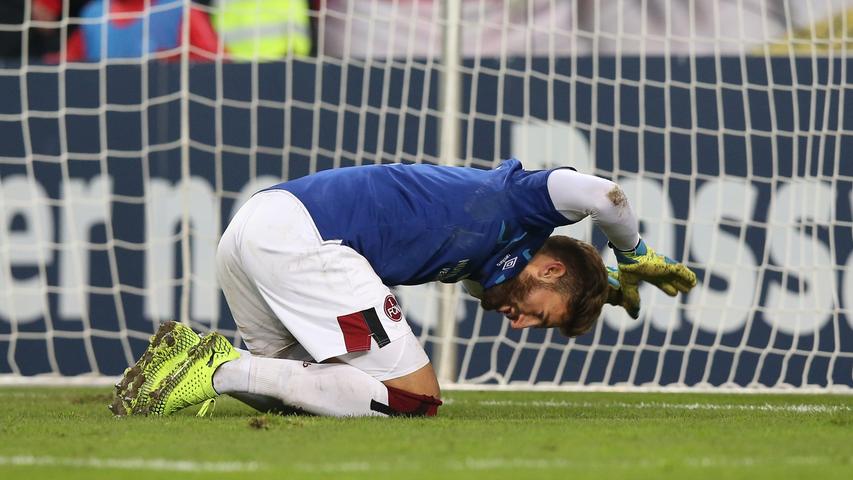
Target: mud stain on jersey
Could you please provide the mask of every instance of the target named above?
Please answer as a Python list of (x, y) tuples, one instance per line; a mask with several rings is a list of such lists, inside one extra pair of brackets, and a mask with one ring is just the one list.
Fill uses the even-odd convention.
[(624, 193), (618, 185), (614, 185), (614, 186), (607, 194), (608, 198), (616, 208), (624, 208), (627, 204), (627, 199)]

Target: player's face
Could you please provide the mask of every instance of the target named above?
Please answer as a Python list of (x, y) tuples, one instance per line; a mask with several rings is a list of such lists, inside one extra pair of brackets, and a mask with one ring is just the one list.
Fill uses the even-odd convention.
[(567, 313), (567, 300), (564, 295), (553, 289), (550, 284), (534, 277), (523, 271), (522, 274), (506, 283), (493, 287), (485, 292), (482, 302), (483, 308), (502, 312), (511, 322), (511, 326), (516, 329), (531, 328), (546, 328), (559, 326)]
[(510, 320), (512, 328), (516, 329), (531, 328), (547, 328), (559, 326), (566, 314), (566, 300), (560, 293), (546, 286), (538, 286), (531, 289), (523, 299), (503, 306), (498, 310)]

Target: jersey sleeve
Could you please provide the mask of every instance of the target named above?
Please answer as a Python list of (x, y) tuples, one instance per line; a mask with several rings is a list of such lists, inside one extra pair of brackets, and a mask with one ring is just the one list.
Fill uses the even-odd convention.
[(558, 226), (574, 223), (556, 209), (549, 192), (548, 179), (552, 171), (548, 170), (524, 170), (519, 160), (513, 158), (503, 162), (495, 171), (505, 170), (506, 174), (502, 178), (504, 185), (498, 191), (505, 204), (501, 213), (503, 219), (516, 223), (525, 230), (538, 230), (546, 228), (552, 229)]
[(558, 169), (551, 172), (548, 178), (548, 191), (555, 208), (571, 222), (576, 222), (589, 216), (615, 247), (621, 250), (632, 250), (639, 241), (638, 221), (625, 195), (616, 183), (596, 176), (583, 174), (570, 169)]

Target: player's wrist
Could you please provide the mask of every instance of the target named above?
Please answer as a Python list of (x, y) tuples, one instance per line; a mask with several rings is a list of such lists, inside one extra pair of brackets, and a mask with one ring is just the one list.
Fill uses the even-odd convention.
[(627, 264), (636, 263), (636, 258), (644, 256), (648, 254), (649, 250), (642, 238), (640, 238), (634, 248), (630, 250), (622, 250), (618, 248), (610, 242), (608, 242), (608, 246), (614, 251), (618, 263), (623, 264)]

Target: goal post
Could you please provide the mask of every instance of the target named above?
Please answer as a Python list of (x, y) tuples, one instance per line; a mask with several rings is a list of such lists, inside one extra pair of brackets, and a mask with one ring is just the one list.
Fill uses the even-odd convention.
[[(460, 41), (461, 0), (444, 0), (442, 17), (444, 21), (443, 36), (441, 86), (441, 96), (442, 120), (440, 134), (440, 156), (442, 165), (451, 166), (459, 166), (459, 153), (460, 127), (459, 109), (461, 100)], [(439, 338), (433, 357), (438, 381), (444, 384), (456, 381), (457, 377), (456, 316), (456, 309), (460, 299), (458, 286), (454, 284), (442, 284), (440, 288), (442, 295), (441, 312), (439, 318), (439, 328), (436, 332)]]
[[(136, 56), (68, 62), (69, 42), (62, 36), (59, 57), (36, 58), (33, 41), (23, 41), (21, 56), (0, 60), (0, 377), (0, 383), (109, 383), (141, 354), (158, 323), (176, 317), (200, 331), (218, 329), (238, 343), (240, 338), (215, 279), (214, 256), (219, 236), (238, 207), (254, 192), (271, 184), (331, 168), (391, 162), (449, 164), (491, 169), (502, 159), (517, 156), (528, 170), (569, 166), (619, 182), (640, 219), (642, 235), (652, 247), (693, 267), (701, 281), (689, 295), (670, 298), (648, 285), (641, 288), (643, 307), (639, 321), (608, 305), (591, 333), (571, 340), (552, 330), (513, 330), (499, 314), (484, 311), (460, 287), (435, 284), (394, 288), (406, 315), (448, 387), (520, 389), (637, 389), (737, 391), (853, 392), (853, 59), (853, 6), (844, 2), (617, 0), (467, 0), (420, 2), (397, 0), (325, 0), (309, 11), (316, 55), (291, 52), (278, 59), (229, 58), (226, 45), (214, 54), (180, 46), (192, 42), (184, 16), (180, 45)], [(23, 38), (105, 22), (103, 17), (74, 17), (0, 25), (0, 35), (17, 32)], [(190, 5), (221, 23), (222, 1), (147, 0), (148, 12), (186, 11)], [(605, 238), (587, 221), (557, 231), (591, 242), (612, 265)], [(111, 20), (141, 20), (144, 31), (160, 17), (123, 13)]]

